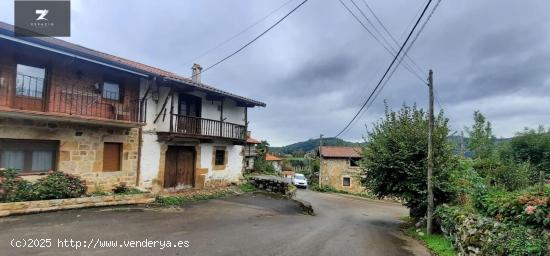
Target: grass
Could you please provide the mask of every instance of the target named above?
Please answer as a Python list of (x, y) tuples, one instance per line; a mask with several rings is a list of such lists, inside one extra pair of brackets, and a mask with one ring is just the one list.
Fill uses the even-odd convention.
[(352, 195), (369, 199), (376, 199), (376, 197), (371, 194), (372, 193), (366, 192), (354, 193), (342, 190), (338, 190), (330, 186), (319, 186), (316, 184), (312, 184), (310, 187), (311, 189), (315, 191), (320, 192), (336, 193), (343, 194)]
[[(430, 249), (435, 255), (442, 256), (453, 256), (458, 255), (451, 241), (442, 234), (433, 234), (427, 235), (423, 231), (421, 235), (413, 226), (404, 230), (405, 234), (423, 242), (429, 250)], [(402, 218), (402, 220), (406, 220), (410, 221), (410, 218)]]
[(244, 183), (240, 185), (239, 188), (241, 191), (246, 193), (247, 192), (252, 192), (256, 191), (256, 187), (252, 184), (248, 183)]
[(235, 191), (217, 191), (215, 192), (210, 192), (200, 193), (189, 195), (159, 196), (158, 195), (155, 201), (155, 204), (163, 206), (178, 206), (185, 205), (190, 203), (208, 200), (220, 198), (235, 194)]

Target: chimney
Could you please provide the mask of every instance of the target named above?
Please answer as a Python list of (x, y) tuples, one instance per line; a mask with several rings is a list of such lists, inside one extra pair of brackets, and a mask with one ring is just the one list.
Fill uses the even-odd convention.
[(201, 83), (201, 77), (202, 67), (198, 64), (194, 63), (192, 67), (192, 77), (193, 82), (200, 83)]

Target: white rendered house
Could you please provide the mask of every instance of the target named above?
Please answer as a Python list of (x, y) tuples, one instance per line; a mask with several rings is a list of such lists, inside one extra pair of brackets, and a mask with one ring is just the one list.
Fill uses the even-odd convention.
[(177, 76), (170, 73), (161, 79), (143, 80), (140, 86), (140, 96), (143, 100), (142, 105), (142, 115), (145, 119), (145, 125), (142, 129), (142, 144), (141, 149), (139, 187), (155, 190), (170, 189), (199, 188), (224, 185), (239, 181), (242, 175), (244, 160), (244, 148), (248, 124), (247, 110), (251, 107), (260, 106), (266, 107), (264, 103), (229, 93), (201, 83), (200, 78), (201, 67), (196, 64), (192, 68), (193, 72), (192, 79)]

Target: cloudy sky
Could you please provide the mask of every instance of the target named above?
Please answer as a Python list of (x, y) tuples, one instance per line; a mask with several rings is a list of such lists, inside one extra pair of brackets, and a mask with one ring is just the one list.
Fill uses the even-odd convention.
[[(216, 67), (203, 74), (203, 81), (225, 90), (266, 102), (267, 108), (254, 108), (249, 113), (254, 137), (267, 140), (277, 146), (320, 136), (334, 136), (356, 112), (366, 96), (373, 88), (392, 58), (349, 14), (337, 0), (311, 0), (282, 23), (248, 48)], [(513, 0), (458, 1), (443, 0), (409, 53), (422, 70), (422, 76), (426, 76), (428, 68), (434, 70), (435, 84), (441, 105), (450, 119), (453, 131), (459, 131), (471, 123), (473, 110), (480, 109), (493, 124), (497, 137), (508, 137), (527, 126), (550, 125), (550, 1), (540, 0), (521, 1)], [(256, 22), (289, 0), (196, 0), (120, 0), (116, 1), (90, 0), (72, 0), (72, 36), (64, 40), (189, 76), (193, 61), (207, 67), (253, 38), (302, 1), (292, 0), (278, 11), (230, 42), (197, 59), (205, 52)], [(343, 139), (359, 141), (365, 133), (365, 124), (371, 124), (382, 116), (384, 98), (392, 108), (397, 108), (404, 103), (425, 107), (427, 103), (427, 89), (420, 80), (400, 66), (374, 103), (351, 130), (343, 135)], [(426, 0), (366, 0), (391, 33), (402, 42), (402, 36)], [(13, 1), (3, 0), (0, 4), (0, 20), (13, 25)], [(354, 0), (374, 22), (361, 0)], [(354, 8), (349, 0), (345, 0), (349, 7)]]

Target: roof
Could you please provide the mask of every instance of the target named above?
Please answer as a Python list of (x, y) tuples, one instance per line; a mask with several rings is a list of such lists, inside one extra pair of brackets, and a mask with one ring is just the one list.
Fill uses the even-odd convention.
[(320, 148), (320, 152), (322, 157), (331, 158), (344, 158), (357, 157), (361, 157), (362, 148), (360, 147), (344, 147), (328, 146), (324, 146)]
[(257, 140), (250, 137), (248, 139), (247, 137), (246, 143), (249, 144), (260, 144), (261, 142)]
[[(105, 53), (101, 52), (75, 44), (66, 41), (51, 37), (17, 37), (18, 41), (44, 46), (56, 50), (84, 57), (94, 61), (103, 62), (110, 65), (130, 70), (136, 72), (144, 73), (150, 76), (156, 76), (167, 79), (187, 85), (195, 87), (200, 90), (220, 94), (238, 101), (241, 101), (251, 106), (259, 106), (266, 107), (265, 103), (224, 91), (203, 83), (198, 83), (189, 78), (177, 75), (177, 74), (144, 64)], [(0, 22), (0, 35), (4, 35), (10, 38), (14, 39), (14, 26), (6, 23)]]
[(271, 154), (266, 154), (265, 160), (268, 161), (282, 161), (282, 159), (278, 157)]

